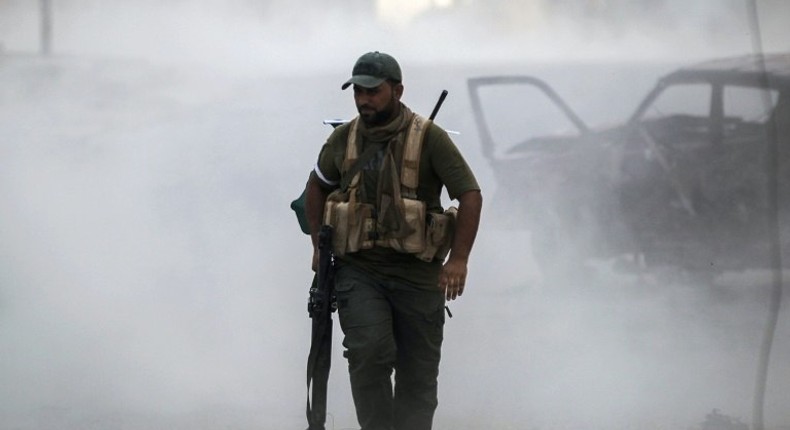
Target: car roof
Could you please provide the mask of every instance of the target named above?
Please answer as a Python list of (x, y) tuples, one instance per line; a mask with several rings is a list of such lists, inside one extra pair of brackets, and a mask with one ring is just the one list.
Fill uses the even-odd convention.
[(761, 86), (760, 82), (763, 76), (767, 76), (770, 86), (790, 87), (790, 53), (771, 53), (760, 55), (753, 54), (706, 61), (681, 68), (666, 76), (663, 80), (668, 82), (705, 81), (719, 81), (734, 84)]

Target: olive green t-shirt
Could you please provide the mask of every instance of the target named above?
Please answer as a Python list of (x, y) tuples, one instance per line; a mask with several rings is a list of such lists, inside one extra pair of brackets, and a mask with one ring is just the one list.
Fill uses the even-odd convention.
[[(432, 122), (424, 137), (419, 167), (419, 182), (417, 190), (417, 198), (425, 202), (428, 211), (442, 212), (441, 195), (442, 187), (446, 187), (451, 199), (455, 199), (465, 192), (480, 189), (475, 177), (467, 163), (446, 132)], [(353, 265), (375, 276), (409, 283), (424, 288), (436, 288), (442, 261), (425, 262), (411, 254), (401, 253), (387, 247), (375, 247), (344, 255), (338, 259), (340, 263)], [(326, 188), (337, 188), (341, 178), (341, 167), (343, 163), (350, 127), (348, 123), (334, 130), (321, 150), (316, 168), (316, 172)], [(361, 169), (364, 192), (363, 201), (375, 204), (379, 169), (384, 155), (383, 148)], [(366, 142), (362, 142), (359, 151), (360, 155), (366, 148)]]

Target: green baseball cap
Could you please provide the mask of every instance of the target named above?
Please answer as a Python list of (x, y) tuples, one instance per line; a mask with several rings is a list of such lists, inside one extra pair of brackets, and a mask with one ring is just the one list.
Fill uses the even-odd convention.
[(391, 56), (387, 54), (376, 51), (364, 54), (356, 62), (352, 71), (352, 77), (341, 86), (343, 90), (354, 84), (367, 88), (374, 88), (378, 86), (386, 80), (390, 79), (398, 82), (402, 81), (401, 69), (396, 60)]

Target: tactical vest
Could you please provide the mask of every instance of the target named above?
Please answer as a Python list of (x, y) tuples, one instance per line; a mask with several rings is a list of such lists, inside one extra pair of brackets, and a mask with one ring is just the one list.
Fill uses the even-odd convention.
[[(325, 204), (324, 223), (333, 226), (333, 252), (339, 256), (378, 246), (391, 248), (399, 252), (412, 254), (424, 261), (431, 261), (435, 258), (444, 260), (450, 250), (453, 234), (457, 209), (452, 207), (443, 213), (426, 213), (426, 203), (417, 198), (420, 160), (425, 133), (432, 122), (416, 113), (411, 122), (405, 139), (399, 177), (400, 189), (395, 191), (397, 202), (391, 202), (400, 206), (409, 233), (399, 238), (381, 231), (381, 202), (377, 201), (376, 205), (360, 202), (361, 172), (357, 172), (350, 181), (347, 189), (342, 188), (330, 193)], [(341, 169), (341, 177), (358, 161), (357, 129), (359, 118), (355, 118), (349, 125), (349, 132), (344, 160)]]

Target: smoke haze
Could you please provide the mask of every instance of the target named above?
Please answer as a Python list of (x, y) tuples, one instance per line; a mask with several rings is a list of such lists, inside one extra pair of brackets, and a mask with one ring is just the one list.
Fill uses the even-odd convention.
[[(351, 1), (341, 6), (314, 1), (137, 1), (53, 0), (53, 56), (39, 57), (38, 5), (30, 1), (0, 0), (0, 399), (0, 429), (174, 429), (271, 429), (304, 426), (305, 372), (310, 323), (305, 310), (311, 249), (287, 205), (299, 194), (329, 129), (320, 120), (353, 116), (352, 97), (339, 89), (359, 54), (374, 49), (393, 53), (404, 67), (407, 105), (427, 114), (442, 88), (451, 90), (437, 122), (462, 134), (454, 138), (476, 172), (488, 201), (497, 187), (481, 152), (466, 93), (466, 78), (490, 74), (529, 74), (544, 78), (592, 125), (625, 119), (660, 75), (685, 62), (751, 52), (745, 5), (740, 1), (586, 2), (454, 2), (454, 7), (433, 7), (407, 20), (395, 20), (373, 2)], [(585, 273), (551, 273), (535, 263), (527, 231), (503, 231), (485, 222), (485, 217), (471, 262), (468, 293), (450, 305), (455, 317), (447, 321), (436, 429), (594, 429), (695, 428), (714, 407), (749, 423), (757, 359), (767, 307), (769, 279), (762, 271), (729, 273), (708, 286), (694, 278), (630, 275), (616, 272), (604, 262), (591, 263)], [(790, 428), (784, 401), (790, 392), (788, 316), (781, 314), (769, 377), (765, 420), (770, 428)], [(333, 429), (356, 428), (337, 323), (328, 403)], [(790, 50), (787, 2), (759, 1), (766, 51)]]

